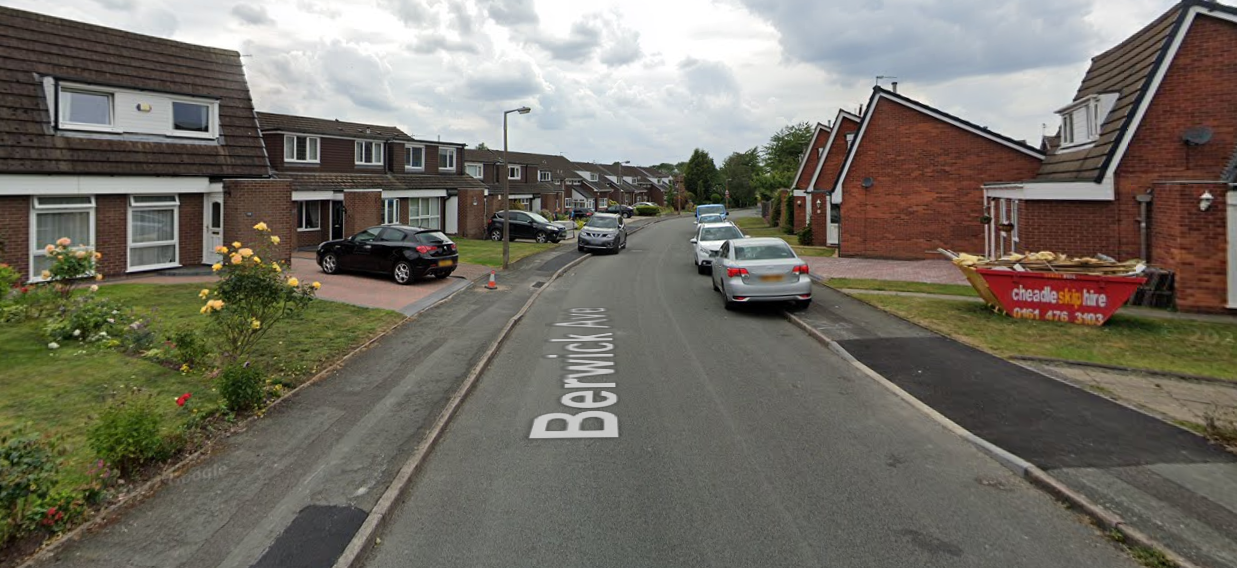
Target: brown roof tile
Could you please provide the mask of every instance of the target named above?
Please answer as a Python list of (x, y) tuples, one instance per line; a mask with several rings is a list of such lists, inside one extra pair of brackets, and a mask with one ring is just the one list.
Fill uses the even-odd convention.
[(486, 187), (481, 181), (466, 175), (395, 174), (347, 174), (325, 173), (293, 173), (281, 172), (276, 176), (281, 179), (288, 179), (292, 181), (293, 189), (299, 191), (313, 191), (361, 189), (406, 190), (441, 189), (482, 189)]
[[(9, 8), (0, 7), (0, 173), (31, 173), (236, 176), (247, 177), (268, 175), (269, 165), (253, 114), (253, 106), (239, 55), (234, 51), (182, 43)], [(219, 99), (220, 135), (218, 142), (173, 142), (153, 137), (58, 135), (50, 128), (51, 115), (40, 77), (117, 87)]]
[(269, 132), (284, 132), (367, 139), (412, 141), (413, 138), (396, 127), (341, 121), (337, 119), (326, 119), (262, 112), (256, 112), (261, 130)]

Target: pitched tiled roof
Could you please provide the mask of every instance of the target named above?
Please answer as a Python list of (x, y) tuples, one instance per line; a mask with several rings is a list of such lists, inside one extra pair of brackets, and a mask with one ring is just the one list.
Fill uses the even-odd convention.
[[(558, 192), (562, 192), (559, 186), (543, 182), (534, 182), (530, 183), (510, 182), (510, 192), (513, 194), (536, 194)], [(490, 189), (490, 194), (501, 193), (503, 190), (503, 183), (499, 183), (487, 184)]]
[(1075, 96), (1075, 101), (1103, 93), (1119, 93), (1117, 100), (1102, 124), (1098, 139), (1091, 148), (1067, 152), (1054, 152), (1046, 157), (1036, 178), (1037, 181), (1081, 181), (1098, 182), (1102, 180), (1112, 155), (1119, 146), (1147, 90), (1169, 47), (1170, 41), (1180, 27), (1181, 17), (1192, 2), (1187, 1), (1175, 6), (1150, 24), (1115, 47), (1095, 57)]
[[(253, 112), (253, 106), (238, 52), (188, 44), (2, 7), (0, 11), (0, 173), (235, 176), (266, 176), (270, 170)], [(196, 96), (219, 100), (220, 132), (219, 142), (167, 141), (151, 136), (138, 141), (118, 135), (57, 135), (49, 126), (51, 115), (42, 82), (44, 77), (122, 88)]]
[(395, 127), (341, 121), (337, 119), (327, 119), (262, 112), (258, 112), (257, 117), (262, 131), (310, 134), (366, 139), (412, 141), (412, 137)]
[(281, 172), (277, 175), (281, 179), (290, 179), (296, 191), (364, 189), (402, 190), (447, 189), (482, 189), (486, 186), (476, 179), (466, 175), (383, 174), (292, 173)]

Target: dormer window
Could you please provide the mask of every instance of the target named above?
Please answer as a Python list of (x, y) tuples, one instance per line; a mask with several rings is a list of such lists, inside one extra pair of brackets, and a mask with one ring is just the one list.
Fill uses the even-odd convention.
[(382, 142), (365, 141), (355, 141), (355, 163), (358, 165), (383, 165), (383, 146)]
[(61, 93), (60, 101), (61, 109), (61, 124), (67, 126), (110, 129), (113, 125), (113, 96), (109, 93), (63, 89)]
[(1106, 117), (1118, 98), (1119, 93), (1106, 93), (1087, 97), (1057, 111), (1061, 118), (1061, 147), (1060, 151), (1069, 151), (1088, 148), (1099, 138)]
[(550, 182), (552, 178), (551, 176), (551, 172), (542, 170), (538, 172), (538, 180), (541, 182)]
[(216, 139), (219, 131), (218, 101), (214, 99), (69, 82), (57, 83), (54, 78), (48, 77), (43, 80), (53, 109), (57, 130), (100, 132), (122, 135), (153, 135), (174, 138)]
[(594, 182), (598, 181), (598, 174), (594, 172), (590, 172), (589, 174), (590, 180)]
[(522, 166), (518, 165), (511, 165), (507, 167), (508, 171), (508, 179), (516, 180), (521, 179), (522, 175)]

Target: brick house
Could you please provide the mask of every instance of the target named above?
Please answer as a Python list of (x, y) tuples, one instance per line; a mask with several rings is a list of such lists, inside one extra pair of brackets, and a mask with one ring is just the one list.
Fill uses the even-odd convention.
[(504, 167), (503, 152), (489, 149), (470, 149), (465, 151), (465, 170), (469, 175), (482, 181), (488, 188), (490, 197), (487, 201), (487, 217), (504, 208), (502, 201), (505, 180), (508, 184), (512, 202), (528, 211), (539, 212), (544, 210), (553, 213), (564, 213), (564, 201), (563, 195), (569, 178), (574, 175), (570, 161), (561, 156), (519, 152), (508, 152), (508, 161)]
[(608, 165), (597, 165), (598, 168), (613, 185), (617, 187), (619, 192), (617, 197), (613, 196), (610, 198), (621, 204), (630, 205), (637, 202), (648, 201), (648, 187), (637, 184), (641, 174), (638, 169), (629, 165), (612, 164)]
[(801, 157), (800, 163), (795, 175), (792, 187), (792, 194), (795, 201), (793, 227), (796, 234), (810, 223), (810, 212), (806, 206), (808, 202), (811, 179), (825, 153), (825, 149), (831, 134), (831, 128), (825, 124), (817, 123)]
[(986, 204), (995, 219), (1014, 223), (1010, 232), (989, 231), (987, 242), (989, 254), (1046, 249), (1077, 255), (1105, 254), (1119, 258), (1142, 258), (1176, 273), (1176, 304), (1181, 310), (1221, 312), (1237, 308), (1237, 200), (1233, 185), (1237, 159), (1237, 99), (1231, 88), (1237, 81), (1237, 9), (1213, 2), (1188, 0), (1178, 4), (1120, 44), (1094, 58), (1072, 102), (1058, 110), (1062, 122), (1057, 141), (1032, 177), (992, 177), (984, 187)]
[[(102, 254), (99, 271), (110, 276), (216, 262), (214, 246), (234, 240), (252, 242), (257, 236), (251, 227), (260, 220), (287, 238), (291, 220), (288, 183), (272, 180), (240, 58), (237, 52), (156, 38), (0, 6), (0, 33), (12, 48), (0, 63), (0, 258), (34, 282), (50, 264), (42, 247), (62, 237)], [(276, 254), (288, 258), (292, 244), (284, 243)]]
[(581, 179), (581, 186), (585, 188), (595, 196), (594, 200), (588, 200), (587, 208), (604, 209), (611, 201), (620, 203), (622, 196), (621, 188), (615, 181), (607, 170), (596, 164), (590, 163), (573, 162), (573, 170)]
[(256, 114), (276, 178), (290, 181), (298, 247), (312, 247), (327, 240), (342, 238), (380, 223), (401, 223), (479, 238), (483, 230), (485, 186), (463, 172), (463, 144), (418, 140), (395, 127), (261, 112)]
[(1017, 179), (1035, 174), (1044, 156), (1039, 149), (1001, 135), (877, 85), (871, 95), (854, 140), (832, 190), (832, 198), (841, 208), (839, 255), (905, 259), (936, 258), (935, 249), (941, 247), (957, 250), (984, 250), (984, 227), (978, 219), (983, 212), (977, 190), (988, 179)]
[(862, 116), (840, 109), (832, 122), (829, 123), (830, 131), (820, 156), (806, 186), (806, 194), (810, 202), (810, 207), (805, 208), (808, 221), (813, 229), (813, 246), (838, 246), (841, 216), (840, 193), (836, 203), (833, 199), (832, 189), (836, 184), (843, 164), (859, 128)]
[(670, 192), (671, 179), (670, 175), (650, 167), (632, 167), (636, 172), (635, 184), (643, 190), (644, 199), (637, 199), (636, 202), (648, 201), (663, 207), (667, 205), (667, 196)]

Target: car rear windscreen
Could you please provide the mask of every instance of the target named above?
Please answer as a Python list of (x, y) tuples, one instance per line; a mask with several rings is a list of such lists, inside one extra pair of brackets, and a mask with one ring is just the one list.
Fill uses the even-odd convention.
[(736, 260), (756, 260), (787, 259), (795, 257), (794, 251), (788, 245), (784, 244), (770, 243), (772, 244), (765, 244), (741, 245), (735, 247), (735, 256)]
[(726, 227), (706, 227), (701, 230), (701, 236), (698, 240), (705, 241), (716, 241), (742, 238), (742, 234), (737, 228), (728, 226)]
[(444, 233), (437, 231), (427, 231), (415, 234), (420, 243), (435, 245), (447, 244), (452, 242)]

